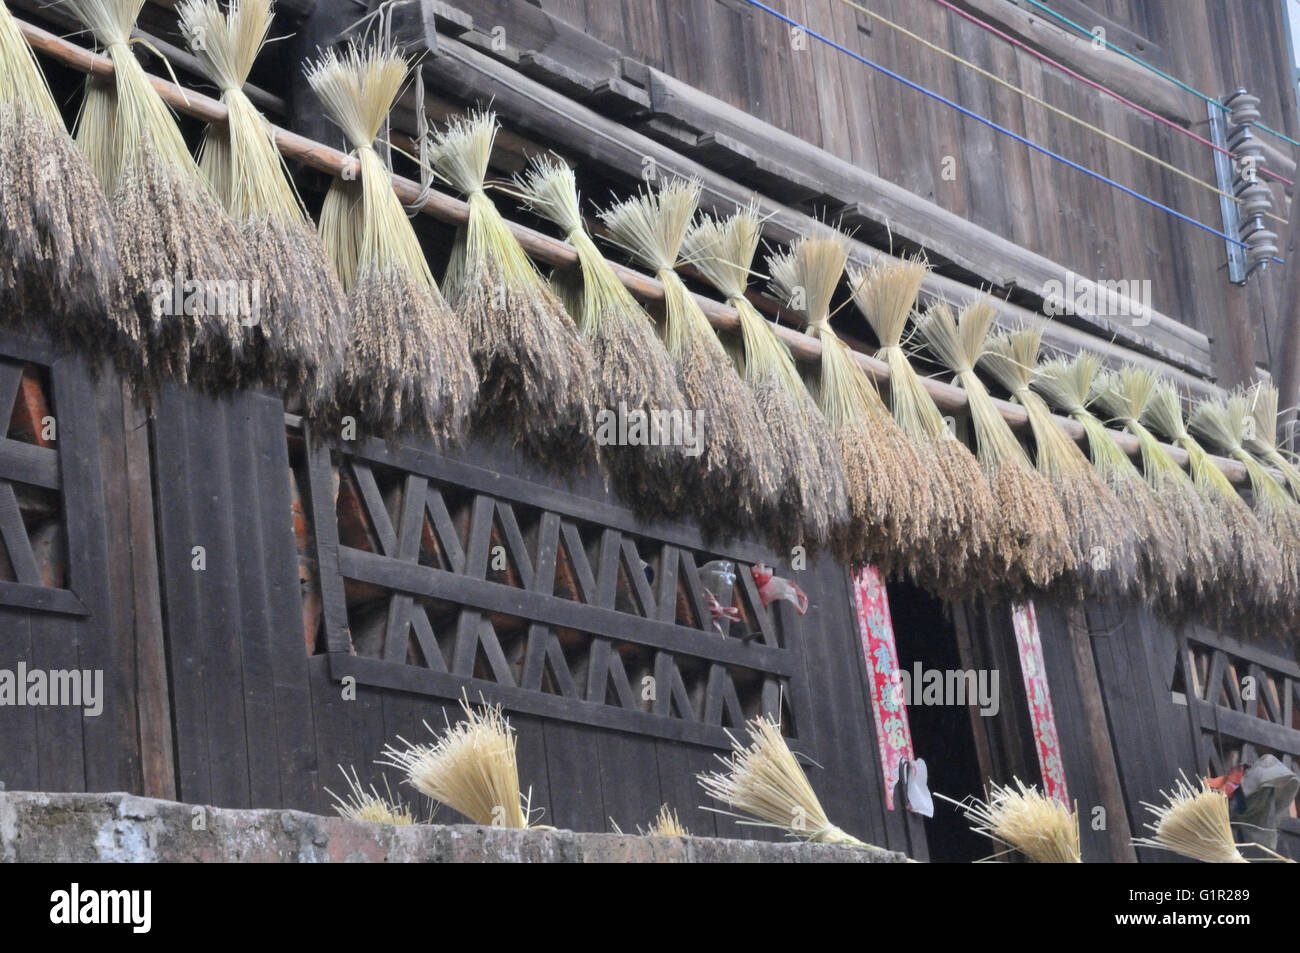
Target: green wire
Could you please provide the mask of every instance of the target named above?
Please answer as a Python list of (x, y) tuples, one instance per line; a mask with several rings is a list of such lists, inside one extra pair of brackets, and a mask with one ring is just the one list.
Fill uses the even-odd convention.
[[(1203, 100), (1216, 106), (1226, 113), (1231, 109), (1218, 100), (1207, 95), (1123, 49), (1116, 46), (1108, 40), (1101, 39), (1107, 48), (1122, 55), (1141, 66)], [(1038, 0), (1025, 0), (1031, 5), (1058, 20), (1074, 28), (1083, 34), (1092, 37), (1093, 31), (1077, 23), (1047, 6)], [(1255, 127), (1272, 135), (1294, 146), (1300, 146), (1300, 142), (1261, 123), (1252, 123)]]

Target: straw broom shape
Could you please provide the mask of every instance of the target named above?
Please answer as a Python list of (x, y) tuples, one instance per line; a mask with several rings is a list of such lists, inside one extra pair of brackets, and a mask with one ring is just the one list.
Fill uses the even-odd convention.
[(127, 372), (146, 372), (153, 382), (170, 377), (192, 379), (215, 390), (237, 384), (245, 337), (239, 305), (223, 293), (220, 300), (206, 293), (187, 298), (183, 314), (169, 314), (173, 282), (194, 282), (202, 289), (250, 288), (259, 275), (250, 265), (240, 231), (202, 179), (178, 127), (129, 45), (131, 29), (146, 0), (59, 0), (90, 31), (114, 65), (113, 80), (89, 76), (76, 136), (111, 203), (126, 290), (135, 312), (120, 311), (118, 357)]
[(1247, 397), (1236, 392), (1225, 399), (1206, 399), (1197, 404), (1188, 421), (1192, 430), (1211, 441), (1246, 467), (1251, 486), (1253, 507), (1260, 523), (1270, 531), (1282, 561), (1282, 608), (1295, 606), (1300, 600), (1300, 508), (1288, 494), (1283, 484), (1248, 452), (1243, 445), (1248, 426), (1254, 425)]
[(868, 379), (849, 349), (830, 326), (831, 302), (847, 261), (847, 246), (843, 235), (835, 232), (820, 236), (799, 238), (787, 252), (766, 259), (775, 290), (791, 307), (804, 311), (810, 336), (822, 342), (820, 373), (810, 384), (823, 415), (838, 445), (846, 476), (850, 519), (849, 529), (840, 548), (842, 558), (855, 564), (874, 564), (887, 573), (916, 573), (920, 554), (929, 551), (934, 520), (933, 473), (923, 467), (914, 446), (888, 412), (873, 382)]
[(1046, 797), (1034, 786), (1026, 787), (1019, 779), (1013, 778), (1016, 788), (991, 783), (986, 803), (972, 797), (960, 803), (944, 797), (962, 810), (974, 830), (1010, 850), (1018, 851), (1035, 863), (1081, 863), (1078, 817), (1060, 802)]
[(1208, 863), (1249, 863), (1238, 850), (1231, 827), (1228, 798), (1202, 781), (1198, 792), (1183, 774), (1170, 792), (1160, 791), (1165, 800), (1163, 804), (1140, 803), (1156, 818), (1156, 823), (1144, 825), (1155, 836), (1133, 839), (1134, 845), (1169, 851), (1196, 860)]
[(664, 288), (665, 315), (660, 329), (688, 407), (702, 417), (703, 451), (696, 459), (697, 506), (709, 532), (753, 526), (773, 511), (781, 485), (781, 462), (769, 435), (769, 426), (701, 309), (675, 270), (685, 236), (698, 206), (701, 185), (695, 181), (673, 179), (654, 192), (643, 192), (600, 213), (613, 241), (654, 273)]
[(1081, 352), (1072, 359), (1059, 358), (1039, 364), (1035, 370), (1032, 386), (1084, 428), (1093, 466), (1120, 503), (1126, 521), (1136, 529), (1143, 562), (1143, 588), (1159, 599), (1166, 608), (1177, 611), (1179, 575), (1187, 564), (1187, 541), (1179, 522), (1179, 511), (1166, 505), (1127, 454), (1113, 439), (1104, 422), (1089, 409), (1101, 366), (1101, 359), (1091, 352)]
[(368, 790), (361, 784), (354, 766), (351, 773), (339, 766), (348, 787), (348, 795), (342, 796), (324, 788), (334, 801), (334, 809), (339, 816), (349, 820), (406, 826), (415, 824), (415, 818), (411, 808), (392, 793), (385, 775), (385, 794), (381, 795), (372, 783)]
[[(616, 412), (620, 406), (671, 422), (672, 414), (687, 410), (668, 354), (654, 327), (653, 321), (614, 272), (585, 229), (573, 169), (552, 156), (538, 156), (516, 183), (532, 210), (558, 225), (578, 255), (580, 273), (557, 283), (593, 359), (597, 406)], [(662, 444), (642, 446), (607, 445), (601, 449), (605, 464), (616, 488), (636, 509), (655, 516), (677, 511), (689, 464), (680, 446)]]
[(1135, 532), (1124, 518), (1120, 505), (1110, 488), (1099, 477), (1073, 439), (1060, 428), (1041, 396), (1029, 389), (1039, 352), (1041, 332), (1033, 328), (991, 338), (980, 362), (1026, 410), (1035, 441), (1037, 466), (1056, 492), (1071, 531), (1069, 540), (1076, 553), (1076, 580), (1086, 591), (1129, 592), (1139, 578), (1140, 556)]
[(469, 346), (482, 381), (477, 421), (489, 430), (507, 433), (535, 458), (560, 471), (581, 468), (595, 456), (594, 429), (596, 390), (591, 358), (570, 315), (520, 245), (484, 189), (497, 123), (493, 113), (481, 112), (451, 119), (445, 131), (431, 133), (431, 152), (437, 172), (468, 197), (469, 223), (459, 231), (443, 284), (468, 333)]
[(974, 430), (977, 456), (992, 489), (998, 515), (991, 548), (994, 574), (1004, 580), (996, 586), (1001, 594), (1013, 598), (1033, 589), (1044, 589), (1075, 567), (1074, 549), (1067, 543), (1068, 529), (1060, 502), (1045, 478), (1036, 470), (974, 369), (984, 351), (996, 312), (988, 299), (977, 299), (964, 306), (957, 316), (944, 301), (933, 305), (917, 319), (917, 328), (937, 359), (955, 374), (955, 382), (966, 392)]
[(224, 15), (216, 0), (186, 0), (177, 8), (182, 28), (197, 59), (219, 90), (229, 113), (226, 125), (209, 127), (200, 150), (199, 166), (221, 203), (242, 230), (250, 259), (259, 270), (265, 292), (258, 323), (254, 328), (255, 370), (264, 382), (301, 401), (311, 417), (332, 411), (347, 354), (351, 322), (345, 293), (290, 182), (270, 126), (241, 89), (272, 25), (271, 0), (233, 0)]
[(773, 533), (783, 547), (802, 543), (816, 547), (843, 533), (847, 519), (848, 500), (843, 465), (834, 440), (821, 413), (804, 384), (791, 353), (745, 295), (751, 265), (761, 236), (762, 218), (753, 204), (722, 221), (706, 216), (686, 235), (684, 254), (739, 314), (741, 347), (737, 360), (762, 418), (766, 424), (784, 477)]
[(1283, 454), (1277, 432), (1279, 391), (1272, 384), (1258, 382), (1247, 391), (1246, 399), (1255, 426), (1247, 428), (1244, 442), (1247, 449), (1259, 459), (1281, 472), (1294, 499), (1300, 502), (1300, 469), (1293, 460)]
[(463, 815), (478, 825), (522, 829), (530, 827), (528, 800), (520, 791), (516, 757), (516, 735), (500, 706), (472, 707), (464, 695), (460, 701), (466, 720), (449, 725), (433, 745), (415, 745), (400, 737), (401, 747), (387, 745), (378, 764), (396, 767), (406, 772), (406, 781), (423, 794)]
[(781, 735), (779, 725), (765, 716), (749, 721), (747, 728), (751, 744), (747, 746), (728, 732), (733, 750), (729, 756), (715, 755), (726, 770), (700, 773), (697, 779), (708, 795), (736, 810), (739, 814), (713, 808), (704, 809), (739, 818), (741, 824), (782, 829), (797, 837), (811, 842), (860, 847), (869, 846), (831, 823), (800, 765)]
[(881, 346), (876, 356), (888, 364), (890, 371), (889, 393), (894, 419), (915, 444), (923, 466), (936, 475), (933, 485), (937, 519), (931, 561), (921, 572), (931, 587), (956, 598), (988, 587), (993, 528), (998, 520), (997, 504), (977, 459), (950, 429), (903, 350), (903, 334), (928, 270), (928, 263), (920, 256), (882, 262), (866, 269), (849, 267), (849, 285), (854, 301), (871, 326)]
[(74, 344), (93, 353), (102, 352), (113, 320), (121, 318), (121, 277), (110, 206), (84, 155), (68, 134), (42, 71), (7, 7), (0, 2), (0, 184), (0, 320), (21, 330), (44, 330), (60, 343)]
[(1224, 611), (1239, 617), (1236, 621), (1248, 623), (1262, 613), (1276, 610), (1289, 590), (1286, 561), (1267, 531), (1221, 470), (1210, 460), (1209, 455), (1188, 431), (1183, 421), (1181, 401), (1173, 385), (1165, 380), (1155, 384), (1142, 420), (1167, 436), (1188, 453), (1193, 480), (1211, 505), (1218, 509), (1226, 529), (1224, 563), (1230, 567), (1228, 582), (1232, 591), (1224, 595)]
[(355, 331), (345, 373), (348, 384), (344, 403), (357, 411), (368, 428), (386, 434), (405, 430), (420, 431), (442, 442), (453, 442), (463, 434), (476, 397), (477, 379), (465, 339), (430, 270), (406, 213), (392, 188), (390, 173), (373, 146), (374, 140), (406, 78), (408, 65), (402, 56), (384, 44), (351, 45), (342, 56), (331, 50), (306, 67), (306, 78), (332, 120), (339, 126), (359, 161), (359, 181), (336, 178), (326, 196), (320, 218), (320, 235), (349, 299)]

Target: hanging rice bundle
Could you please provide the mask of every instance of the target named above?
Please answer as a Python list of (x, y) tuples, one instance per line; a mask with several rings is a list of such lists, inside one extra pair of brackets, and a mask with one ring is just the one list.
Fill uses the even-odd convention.
[(1208, 863), (1249, 863), (1238, 850), (1231, 827), (1228, 798), (1202, 780), (1198, 792), (1183, 774), (1171, 792), (1160, 791), (1166, 802), (1160, 805), (1140, 802), (1156, 819), (1156, 823), (1144, 825), (1154, 836), (1133, 839), (1134, 845), (1169, 851), (1196, 860)]
[(720, 522), (705, 528), (714, 531), (754, 525), (773, 514), (781, 487), (781, 463), (752, 394), (741, 379), (705, 315), (675, 271), (680, 250), (699, 202), (700, 183), (678, 179), (614, 206), (601, 214), (613, 241), (654, 272), (664, 288), (665, 312), (661, 331), (689, 409), (695, 413), (703, 429), (701, 454), (696, 458), (698, 487), (695, 493), (700, 512)]
[(843, 467), (836, 444), (818, 407), (805, 386), (789, 350), (745, 295), (750, 269), (761, 235), (762, 220), (755, 206), (744, 207), (723, 222), (707, 216), (685, 236), (684, 254), (713, 286), (723, 293), (739, 315), (741, 346), (739, 364), (761, 417), (768, 429), (782, 475), (778, 511), (774, 516), (774, 535), (783, 548), (799, 544), (819, 546), (844, 532), (848, 504)]
[(785, 253), (766, 259), (775, 290), (787, 303), (805, 313), (809, 335), (821, 341), (820, 373), (809, 385), (838, 446), (846, 475), (850, 521), (840, 557), (855, 564), (871, 564), (890, 574), (915, 574), (924, 553), (931, 552), (934, 520), (933, 472), (923, 466), (914, 446), (888, 412), (873, 382), (868, 379), (849, 349), (830, 326), (831, 301), (847, 261), (847, 244), (840, 233), (801, 238)]
[(1192, 430), (1209, 440), (1245, 466), (1251, 484), (1253, 508), (1262, 526), (1269, 530), (1282, 561), (1282, 609), (1300, 604), (1300, 508), (1290, 496), (1282, 483), (1244, 448), (1245, 435), (1254, 422), (1245, 394), (1238, 393), (1221, 400), (1203, 400), (1197, 404), (1188, 422)]
[(348, 296), (354, 328), (345, 376), (347, 383), (344, 405), (357, 411), (367, 428), (383, 434), (417, 430), (440, 441), (456, 441), (463, 433), (475, 400), (477, 380), (465, 339), (428, 266), (417, 237), (392, 186), (391, 175), (372, 144), (406, 78), (408, 65), (403, 57), (385, 45), (351, 45), (342, 57), (331, 50), (306, 68), (308, 82), (354, 151), (359, 163), (359, 177), (334, 179), (320, 215), (320, 235)]
[(326, 788), (326, 792), (334, 801), (334, 809), (339, 816), (349, 820), (409, 826), (416, 823), (412, 808), (392, 793), (385, 775), (385, 794), (381, 795), (373, 784), (367, 789), (361, 783), (354, 766), (351, 775), (339, 765), (348, 787), (347, 796), (341, 796)]
[(966, 392), (974, 431), (978, 458), (992, 489), (998, 516), (993, 528), (991, 552), (994, 561), (990, 569), (998, 583), (1000, 593), (1013, 598), (1030, 590), (1046, 588), (1075, 567), (1074, 551), (1067, 541), (1069, 532), (1059, 499), (1044, 477), (1036, 470), (975, 371), (992, 327), (995, 311), (989, 299), (978, 299), (967, 304), (957, 317), (946, 303), (938, 302), (917, 318), (918, 330), (938, 360), (955, 374), (955, 382)]
[(998, 508), (985, 475), (974, 455), (949, 427), (903, 350), (903, 334), (929, 267), (923, 257), (887, 261), (867, 269), (849, 268), (849, 286), (856, 304), (870, 324), (881, 346), (877, 354), (890, 368), (889, 396), (894, 418), (915, 445), (922, 465), (936, 475), (933, 486), (936, 514), (933, 562), (921, 568), (921, 576), (933, 587), (955, 598), (985, 589), (997, 580), (991, 570), (992, 533), (998, 521)]
[(239, 383), (245, 322), (251, 322), (259, 273), (250, 265), (240, 231), (205, 183), (176, 123), (130, 47), (130, 33), (145, 0), (59, 0), (94, 36), (115, 68), (112, 80), (90, 75), (75, 135), (111, 204), (126, 292), (134, 311), (121, 310), (116, 355), (125, 371), (156, 381), (170, 377), (192, 380), (217, 390)]
[[(685, 414), (686, 406), (669, 356), (648, 315), (611, 268), (585, 229), (573, 170), (553, 157), (535, 157), (528, 171), (516, 183), (532, 210), (558, 225), (579, 256), (579, 273), (558, 277), (557, 287), (593, 357), (597, 406), (616, 415), (623, 406), (630, 414), (645, 415), (651, 434), (661, 433), (653, 421), (672, 423), (675, 415)], [(666, 515), (678, 511), (689, 465), (681, 446), (658, 440), (649, 445), (604, 445), (602, 455), (616, 489), (638, 510), (648, 515)]]
[(991, 783), (987, 802), (972, 797), (960, 802), (944, 798), (961, 809), (974, 830), (1006, 848), (994, 855), (994, 859), (1014, 849), (1035, 863), (1081, 863), (1078, 818), (1066, 805), (1046, 797), (1034, 786), (1027, 787), (1017, 778), (1013, 778), (1016, 788)]
[(747, 746), (730, 734), (733, 750), (730, 756), (716, 755), (726, 770), (700, 773), (697, 778), (708, 795), (734, 809), (740, 814), (713, 808), (703, 808), (739, 819), (740, 824), (781, 829), (810, 842), (859, 847), (869, 846), (831, 823), (800, 765), (781, 734), (779, 725), (764, 716), (749, 721), (747, 728), (751, 744)]
[[(1225, 601), (1236, 601), (1235, 579), (1229, 579), (1235, 556), (1230, 550), (1232, 534), (1225, 524), (1222, 508), (1206, 497), (1142, 422), (1155, 388), (1156, 378), (1147, 370), (1130, 366), (1115, 372), (1102, 372), (1097, 377), (1093, 392), (1096, 403), (1138, 439), (1144, 477), (1170, 516), (1171, 522), (1183, 540), (1184, 566), (1179, 575), (1179, 601), (1218, 616)], [(1177, 612), (1182, 606), (1172, 603), (1167, 609)]]
[(380, 764), (401, 768), (406, 774), (407, 782), (423, 794), (465, 816), (478, 825), (522, 829), (532, 827), (528, 799), (521, 791), (518, 777), (515, 732), (499, 706), (471, 707), (464, 695), (460, 701), (466, 719), (447, 727), (433, 745), (415, 745), (398, 736), (403, 747), (386, 746)]
[(642, 836), (657, 837), (691, 837), (690, 831), (680, 822), (676, 811), (664, 804), (648, 829), (642, 832)]
[(468, 333), (469, 346), (482, 381), (477, 421), (487, 430), (506, 434), (535, 459), (562, 472), (583, 468), (595, 455), (594, 430), (596, 391), (591, 358), (570, 315), (520, 245), (485, 190), (489, 161), (498, 126), (493, 113), (481, 112), (451, 119), (446, 130), (432, 133), (430, 145), (435, 168), (455, 188), (467, 195), (469, 222), (459, 231), (443, 284)]
[(1178, 513), (1166, 505), (1127, 454), (1115, 441), (1104, 423), (1090, 409), (1102, 360), (1091, 352), (1081, 352), (1072, 359), (1060, 358), (1042, 363), (1035, 370), (1032, 386), (1084, 428), (1093, 466), (1120, 503), (1124, 519), (1135, 528), (1142, 555), (1144, 588), (1156, 596), (1167, 609), (1174, 610), (1177, 604), (1179, 575), (1187, 564), (1187, 542), (1178, 520)]
[(1073, 439), (1058, 426), (1044, 400), (1029, 388), (1039, 353), (1041, 333), (1031, 328), (992, 338), (980, 362), (1026, 410), (1035, 441), (1037, 467), (1052, 486), (1063, 508), (1076, 558), (1076, 578), (1085, 591), (1120, 593), (1129, 592), (1139, 579), (1140, 557), (1136, 535), (1110, 488), (1099, 477)]
[(1202, 446), (1191, 435), (1184, 424), (1181, 402), (1173, 385), (1168, 382), (1156, 382), (1142, 421), (1168, 437), (1188, 454), (1192, 478), (1204, 496), (1219, 513), (1226, 530), (1224, 559), (1233, 593), (1224, 593), (1224, 611), (1238, 617), (1237, 621), (1248, 624), (1262, 613), (1276, 610), (1290, 581), (1284, 557), (1254, 513)]
[(1300, 469), (1293, 460), (1283, 454), (1277, 432), (1278, 410), (1278, 390), (1273, 385), (1261, 382), (1251, 386), (1245, 397), (1254, 424), (1245, 428), (1245, 445), (1248, 450), (1270, 466), (1281, 472), (1294, 499), (1300, 502)]
[(255, 352), (250, 362), (258, 378), (297, 400), (313, 418), (334, 409), (349, 344), (350, 318), (345, 293), (292, 186), (268, 124), (241, 89), (266, 38), (273, 18), (270, 0), (234, 0), (224, 15), (216, 0), (186, 0), (177, 8), (182, 28), (198, 61), (218, 88), (229, 115), (225, 125), (209, 127), (200, 151), (199, 166), (221, 203), (242, 230), (251, 262), (259, 270), (263, 295), (251, 343)]
[(110, 206), (86, 158), (68, 134), (42, 71), (7, 7), (0, 2), (0, 184), (0, 320), (7, 326), (48, 333), (58, 342), (101, 354), (118, 342), (113, 322), (122, 319), (121, 275)]

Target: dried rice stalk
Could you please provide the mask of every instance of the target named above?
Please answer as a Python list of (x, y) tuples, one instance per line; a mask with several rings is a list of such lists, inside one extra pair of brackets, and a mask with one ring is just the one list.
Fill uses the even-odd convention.
[(363, 787), (354, 766), (351, 774), (340, 765), (340, 769), (348, 786), (348, 793), (344, 798), (325, 787), (325, 791), (335, 800), (334, 809), (339, 816), (349, 820), (405, 826), (414, 825), (416, 821), (411, 807), (393, 794), (385, 776), (385, 794), (381, 796), (373, 784), (367, 789)]
[[(614, 272), (585, 229), (573, 170), (552, 156), (535, 157), (528, 171), (515, 182), (533, 211), (557, 224), (578, 253), (580, 274), (555, 277), (558, 288), (592, 355), (598, 407), (617, 413), (620, 406), (649, 415), (684, 413), (687, 405), (678, 385), (672, 362), (648, 315)], [(604, 446), (601, 452), (616, 489), (639, 511), (647, 515), (668, 515), (678, 512), (688, 482), (690, 462), (679, 445)]]
[(733, 750), (730, 756), (715, 755), (727, 770), (701, 773), (696, 777), (708, 795), (741, 813), (705, 807), (717, 813), (739, 818), (739, 824), (784, 829), (794, 836), (811, 842), (860, 847), (869, 846), (832, 824), (826, 815), (802, 768), (781, 735), (779, 725), (764, 716), (749, 721), (747, 728), (751, 744), (747, 746), (730, 734)]
[(1048, 479), (1057, 495), (1071, 531), (1070, 543), (1075, 547), (1077, 581), (1087, 591), (1122, 593), (1131, 591), (1139, 578), (1140, 556), (1136, 535), (1110, 488), (1101, 480), (1075, 442), (1058, 426), (1044, 400), (1029, 388), (1038, 356), (1041, 332), (1032, 328), (992, 338), (980, 363), (1026, 408), (1035, 441), (1038, 470)]
[(936, 475), (933, 484), (936, 514), (932, 549), (919, 573), (929, 587), (956, 599), (984, 590), (997, 581), (992, 569), (993, 532), (999, 519), (998, 508), (986, 476), (976, 459), (947, 424), (903, 350), (903, 334), (929, 267), (923, 257), (884, 261), (867, 269), (849, 268), (849, 286), (857, 306), (869, 322), (882, 347), (876, 355), (890, 367), (889, 395), (895, 420), (913, 442), (923, 465)]
[(463, 335), (428, 266), (415, 233), (391, 185), (391, 175), (372, 144), (407, 76), (408, 64), (402, 56), (381, 44), (351, 45), (342, 56), (331, 50), (307, 66), (307, 79), (333, 121), (337, 123), (360, 163), (359, 181), (336, 177), (327, 195), (319, 221), (322, 241), (349, 297), (354, 324), (353, 346), (348, 355), (346, 404), (355, 408), (368, 428), (385, 435), (406, 430), (425, 433), (439, 441), (455, 442), (463, 433), (475, 401), (477, 379)]
[(923, 466), (913, 444), (890, 415), (877, 390), (829, 324), (832, 299), (848, 258), (845, 238), (836, 231), (822, 236), (800, 238), (786, 253), (766, 259), (775, 289), (790, 305), (803, 311), (808, 321), (808, 333), (822, 343), (820, 375), (809, 385), (838, 444), (846, 475), (851, 526), (841, 546), (841, 558), (856, 564), (873, 564), (888, 573), (916, 575), (923, 553), (930, 551), (934, 514), (933, 472)]
[(991, 783), (987, 803), (972, 797), (960, 802), (938, 795), (963, 810), (973, 829), (1005, 847), (1008, 851), (999, 851), (991, 860), (1014, 849), (1035, 863), (1081, 863), (1078, 816), (1062, 803), (1046, 797), (1034, 786), (1026, 787), (1018, 778), (1012, 778), (1018, 790)]
[(1255, 425), (1247, 429), (1245, 445), (1250, 452), (1282, 473), (1293, 498), (1300, 502), (1300, 467), (1282, 451), (1277, 432), (1279, 390), (1271, 384), (1260, 382), (1252, 386), (1245, 396)]
[(478, 112), (451, 119), (444, 131), (431, 133), (430, 148), (436, 170), (455, 188), (467, 195), (469, 221), (458, 233), (444, 281), (448, 296), (468, 330), (469, 346), (482, 380), (478, 422), (488, 430), (505, 433), (535, 459), (562, 472), (583, 468), (596, 454), (594, 429), (596, 390), (591, 358), (571, 317), (520, 245), (484, 189), (497, 123), (492, 112)]
[(1226, 530), (1222, 557), (1229, 570), (1228, 584), (1236, 592), (1223, 594), (1223, 610), (1246, 624), (1263, 612), (1275, 611), (1284, 597), (1289, 578), (1284, 557), (1254, 513), (1219, 468), (1210, 460), (1209, 455), (1187, 430), (1183, 420), (1181, 402), (1173, 385), (1167, 381), (1155, 383), (1142, 420), (1167, 436), (1188, 453), (1192, 478), (1210, 505), (1218, 510)]
[(244, 235), (250, 257), (264, 280), (264, 299), (254, 332), (252, 365), (258, 378), (302, 403), (312, 418), (334, 412), (351, 333), (351, 319), (344, 290), (326, 258), (325, 251), (293, 188), (269, 125), (241, 89), (267, 36), (272, 20), (271, 0), (232, 0), (224, 15), (216, 0), (186, 0), (177, 7), (182, 29), (205, 72), (218, 87), (229, 114), (226, 124), (208, 128), (200, 151), (199, 168)]
[(678, 382), (689, 408), (701, 416), (705, 431), (702, 454), (696, 458), (698, 486), (695, 496), (702, 516), (712, 515), (721, 522), (706, 529), (723, 530), (755, 525), (774, 510), (781, 485), (781, 463), (750, 390), (744, 384), (697, 302), (675, 271), (680, 250), (699, 202), (700, 183), (677, 179), (665, 184), (656, 192), (644, 192), (601, 213), (613, 241), (656, 274), (665, 289), (665, 319), (661, 328), (668, 353), (676, 365)]
[(94, 354), (106, 351), (117, 338), (114, 322), (121, 320), (123, 307), (120, 264), (114, 239), (112, 210), (85, 157), (68, 134), (40, 67), (7, 7), (0, 2), (0, 184), (0, 321), (17, 329), (48, 332), (59, 344), (71, 345)]
[(408, 782), (423, 794), (469, 818), (474, 824), (520, 829), (532, 827), (528, 799), (520, 790), (516, 757), (516, 736), (499, 705), (473, 709), (464, 695), (460, 701), (466, 719), (448, 726), (433, 745), (415, 745), (398, 736), (403, 747), (386, 746), (379, 764), (395, 766), (406, 772)]
[(1101, 359), (1093, 353), (1081, 352), (1072, 359), (1060, 358), (1042, 363), (1035, 370), (1032, 386), (1084, 427), (1093, 466), (1120, 503), (1125, 520), (1136, 530), (1143, 562), (1143, 588), (1156, 596), (1167, 609), (1176, 610), (1178, 599), (1178, 579), (1188, 560), (1187, 541), (1178, 520), (1178, 511), (1168, 506), (1129, 457), (1114, 440), (1106, 426), (1088, 407), (1094, 398), (1094, 390), (1101, 367)]
[[(145, 0), (58, 0), (91, 33), (115, 67), (112, 81), (89, 75), (75, 136), (111, 203), (126, 292), (135, 313), (120, 309), (115, 355), (126, 372), (158, 380), (169, 377), (190, 378), (215, 390), (238, 384), (245, 335), (242, 322), (250, 319), (252, 296), (259, 276), (249, 262), (241, 232), (203, 181), (177, 125), (130, 48), (130, 33)], [(186, 294), (171, 285), (191, 282), (211, 293), (187, 297), (181, 314), (174, 313), (176, 296)], [(224, 292), (239, 288), (234, 302)]]
[(957, 317), (946, 303), (936, 303), (917, 319), (918, 330), (940, 362), (954, 372), (956, 382), (967, 394), (979, 460), (993, 490), (999, 516), (992, 533), (993, 574), (1000, 579), (999, 594), (1017, 598), (1030, 590), (1047, 588), (1076, 566), (1074, 552), (1067, 540), (1069, 531), (1059, 499), (1044, 477), (1037, 472), (976, 373), (975, 366), (983, 354), (996, 312), (988, 299), (978, 299), (967, 304)]
[(685, 236), (684, 254), (713, 286), (723, 293), (739, 315), (742, 347), (739, 362), (745, 382), (750, 386), (761, 419), (766, 423), (782, 474), (782, 488), (773, 527), (777, 545), (786, 548), (799, 544), (815, 548), (842, 534), (848, 517), (848, 502), (843, 466), (835, 442), (818, 407), (803, 382), (790, 351), (745, 295), (751, 264), (761, 236), (762, 219), (755, 205), (739, 209), (723, 222), (706, 216)]
[(688, 837), (692, 834), (680, 821), (676, 811), (664, 804), (649, 828), (640, 832), (642, 836), (657, 837)]
[(1196, 860), (1208, 863), (1249, 863), (1236, 846), (1230, 822), (1228, 798), (1202, 780), (1198, 793), (1183, 773), (1171, 792), (1161, 791), (1165, 804), (1140, 803), (1156, 818), (1156, 823), (1144, 825), (1155, 836), (1133, 839), (1133, 845), (1169, 851)]

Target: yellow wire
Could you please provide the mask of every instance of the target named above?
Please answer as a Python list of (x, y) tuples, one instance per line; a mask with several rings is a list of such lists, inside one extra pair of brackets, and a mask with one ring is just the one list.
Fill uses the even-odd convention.
[[(1238, 204), (1243, 204), (1241, 199), (1124, 140), (1085, 120), (1051, 104), (976, 64), (922, 37), (852, 0), (838, 0), (843, 4), (865, 14), (885, 26), (907, 37), (950, 60), (966, 67), (1055, 114), (1072, 122), (1189, 181)], [(1283, 225), (1289, 224), (1286, 220), (1273, 213), (1264, 213), (1267, 217)]]

